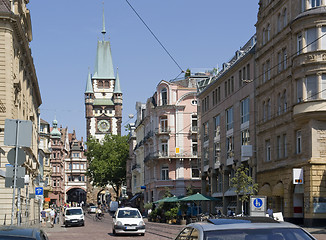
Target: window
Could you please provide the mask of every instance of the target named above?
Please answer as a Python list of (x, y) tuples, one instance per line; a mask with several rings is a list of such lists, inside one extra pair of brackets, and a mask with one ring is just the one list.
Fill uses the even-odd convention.
[(239, 70), (239, 86), (240, 88), (243, 84), (243, 80), (242, 82), (243, 79), (242, 78), (242, 72), (243, 71)]
[(161, 180), (169, 180), (169, 167), (167, 165), (163, 165), (161, 169)]
[(56, 187), (57, 186), (56, 181), (57, 180), (53, 180), (53, 187)]
[(303, 83), (302, 79), (298, 79), (300, 80), (297, 80), (297, 85), (296, 83), (297, 87), (297, 101), (298, 103), (302, 101), (303, 99)]
[(321, 6), (321, 0), (309, 0), (308, 3), (308, 8), (312, 8), (316, 7)]
[(75, 158), (79, 158), (79, 155), (81, 154), (77, 153), (73, 153), (73, 157)]
[(162, 141), (161, 139), (161, 156), (165, 157), (168, 156), (168, 140), (163, 139)]
[(241, 124), (242, 124), (249, 121), (250, 111), (249, 106), (250, 100), (249, 102), (249, 97), (245, 98), (245, 99), (241, 101), (241, 107), (240, 111), (241, 117)]
[(271, 78), (271, 70), (270, 61), (269, 59), (266, 63), (267, 75), (267, 80), (270, 80)]
[(321, 85), (321, 97), (322, 99), (326, 99), (326, 74), (322, 74)]
[(192, 154), (193, 156), (197, 156), (198, 152), (198, 146), (197, 139), (195, 138), (193, 139), (192, 140)]
[(162, 116), (160, 120), (160, 131), (163, 133), (167, 133), (168, 131), (168, 121), (167, 116)]
[(196, 132), (198, 127), (197, 124), (197, 115), (193, 114), (192, 117), (192, 131)]
[(267, 110), (266, 108), (267, 112), (267, 120), (270, 120), (271, 118), (271, 101), (272, 100), (268, 99), (267, 104)]
[(266, 40), (269, 41), (271, 36), (271, 28), (270, 24), (267, 25), (267, 29), (266, 34), (267, 32)]
[(69, 163), (69, 170), (72, 170), (72, 165), (73, 164)]
[(262, 66), (262, 73), (263, 71), (262, 78), (262, 82), (265, 83), (267, 79), (266, 74), (267, 70), (266, 72), (266, 66), (265, 62)]
[(280, 115), (281, 115), (282, 111), (282, 107), (281, 103), (282, 99), (281, 101), (281, 95), (279, 92), (277, 99), (277, 114)]
[(220, 142), (216, 142), (215, 144), (214, 142), (214, 163), (220, 163)]
[(326, 36), (325, 38), (326, 30), (326, 26), (322, 26), (321, 29), (321, 36), (324, 36), (320, 38), (321, 43), (321, 47), (324, 51), (326, 48)]
[(284, 113), (287, 112), (287, 104), (288, 106), (287, 101), (287, 94), (286, 90), (284, 90), (283, 95), (283, 111)]
[(232, 75), (231, 80), (231, 91), (233, 94), (234, 90), (234, 78)]
[(281, 24), (282, 24), (281, 14), (278, 14), (277, 21), (277, 30), (279, 33), (282, 28)]
[(191, 163), (191, 174), (192, 178), (198, 178), (200, 177), (200, 173), (198, 161), (194, 160), (192, 160)]
[(266, 161), (271, 161), (271, 149), (270, 140), (266, 140), (265, 143), (265, 149), (266, 157)]
[(286, 27), (287, 25), (287, 9), (285, 8), (283, 12), (283, 27)]
[(241, 131), (241, 145), (250, 145), (250, 136), (249, 129), (244, 129), (246, 130)]
[(283, 134), (283, 157), (287, 157), (287, 138), (286, 134)]
[(217, 92), (217, 101), (220, 102), (221, 100), (221, 94), (220, 87), (218, 87)]
[(282, 151), (281, 144), (281, 137), (279, 136), (277, 136), (277, 159), (280, 159), (281, 157), (281, 151), (282, 153), (281, 149)]
[(282, 52), (279, 52), (278, 55), (277, 59), (278, 57), (278, 72), (281, 72), (282, 70), (283, 65), (282, 64)]
[(226, 147), (227, 152), (226, 154), (228, 159), (229, 158), (235, 157), (234, 156), (234, 137), (232, 136), (228, 136), (226, 139), (227, 143), (226, 141), (226, 145), (227, 149)]
[(316, 51), (317, 49), (317, 29), (315, 28), (309, 28), (311, 29), (307, 29), (306, 34), (306, 51), (308, 52), (312, 51)]
[(309, 75), (311, 76), (307, 76), (306, 81), (307, 98), (307, 100), (312, 100), (317, 99), (317, 76), (315, 75)]
[(42, 132), (44, 132), (44, 127), (45, 127), (42, 123), (40, 126), (40, 132), (44, 133)]
[(204, 166), (209, 165), (209, 151), (208, 147), (203, 147), (203, 158)]
[(203, 124), (203, 131), (204, 143), (206, 140), (207, 142), (209, 138), (208, 133), (208, 122), (207, 122)]
[(263, 32), (262, 37), (262, 41), (264, 45), (266, 42), (266, 29), (264, 28), (263, 27), (262, 34)]
[(167, 99), (167, 89), (165, 88), (164, 87), (161, 91), (162, 106), (163, 105), (167, 105), (168, 104)]
[(219, 115), (215, 117), (214, 118), (214, 129), (215, 133), (214, 137), (220, 137), (220, 115)]
[(300, 154), (302, 151), (302, 143), (301, 132), (300, 130), (296, 132), (296, 154)]
[(227, 81), (225, 81), (224, 84), (225, 94), (225, 96), (226, 98), (228, 94), (227, 89)]
[(250, 80), (250, 76), (251, 78), (250, 73), (250, 64), (247, 64), (247, 79), (245, 80)]
[(191, 101), (192, 106), (193, 105), (197, 105), (197, 99), (196, 101), (195, 99)]
[(298, 55), (302, 53), (303, 45), (302, 37), (302, 33), (299, 33), (297, 36), (297, 53)]
[(45, 161), (45, 165), (48, 166), (49, 164), (49, 160), (46, 156)]
[(227, 87), (228, 91), (227, 90), (229, 96), (231, 92), (231, 82), (229, 78), (228, 81)]
[(232, 107), (226, 110), (226, 119), (227, 131), (233, 129), (233, 107)]
[(285, 70), (287, 67), (287, 53), (286, 49), (283, 49), (283, 69)]
[(265, 122), (267, 118), (266, 119), (267, 114), (265, 113), (267, 113), (266, 104), (264, 100), (262, 107), (262, 111), (263, 115), (262, 116), (262, 120)]

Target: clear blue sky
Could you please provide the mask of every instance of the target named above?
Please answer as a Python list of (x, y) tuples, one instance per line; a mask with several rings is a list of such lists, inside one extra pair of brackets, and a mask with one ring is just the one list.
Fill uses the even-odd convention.
[[(40, 108), (42, 118), (52, 124), (52, 120), (56, 117), (59, 126), (68, 127), (70, 133), (75, 128), (78, 139), (86, 136), (84, 104), (84, 94), (89, 67), (92, 74), (94, 69), (97, 44), (97, 40), (101, 38), (103, 0), (58, 0), (54, 1), (36, 0), (31, 0), (28, 6), (31, 12), (33, 32), (33, 40), (30, 45), (38, 78), (43, 103)], [(258, 8), (258, 0), (235, 0), (231, 1), (213, 0), (128, 0), (183, 69), (213, 68), (222, 64), (230, 59), (237, 50), (246, 43), (255, 32)], [(107, 34), (110, 38), (114, 68), (118, 67), (123, 95), (123, 124), (133, 121), (128, 118), (128, 114), (136, 114), (135, 105), (137, 101), (143, 102), (154, 93), (158, 82), (163, 79), (170, 80), (174, 78), (179, 74), (180, 70), (164, 51), (129, 6), (125, 0), (105, 0), (104, 4)], [(122, 129), (123, 134), (127, 133)]]

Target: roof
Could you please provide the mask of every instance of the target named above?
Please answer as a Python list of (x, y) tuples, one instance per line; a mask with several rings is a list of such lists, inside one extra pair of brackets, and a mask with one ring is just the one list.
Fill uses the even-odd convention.
[(97, 52), (95, 67), (93, 78), (94, 79), (115, 79), (113, 67), (113, 63), (112, 59), (110, 43), (109, 41), (98, 41)]
[(93, 105), (104, 105), (113, 106), (114, 104), (112, 100), (111, 99), (107, 99), (101, 98), (103, 99), (94, 99)]
[(7, 13), (11, 12), (11, 10), (10, 1), (8, 0), (0, 0), (0, 12), (7, 12)]
[(115, 84), (114, 93), (122, 93), (120, 85), (120, 81), (118, 71), (117, 69), (117, 72)]
[(86, 85), (85, 93), (93, 93), (93, 90), (91, 78), (91, 74), (89, 71)]

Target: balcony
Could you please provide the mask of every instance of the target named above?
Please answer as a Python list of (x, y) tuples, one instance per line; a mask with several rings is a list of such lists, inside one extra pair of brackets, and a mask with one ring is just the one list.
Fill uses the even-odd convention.
[(323, 100), (314, 100), (316, 101), (312, 101), (302, 102), (294, 106), (293, 113), (293, 114), (295, 118), (301, 116), (301, 115), (305, 116), (312, 114), (323, 114), (326, 112), (326, 108), (325, 101)]
[(156, 128), (155, 130), (155, 134), (159, 135), (170, 134), (171, 132), (170, 128), (169, 127), (165, 127), (163, 128)]

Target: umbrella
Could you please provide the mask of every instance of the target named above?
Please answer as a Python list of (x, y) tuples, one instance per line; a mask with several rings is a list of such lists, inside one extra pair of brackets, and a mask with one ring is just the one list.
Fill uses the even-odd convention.
[(185, 197), (183, 196), (177, 196), (179, 197), (174, 196), (172, 197), (171, 197), (165, 200), (164, 202), (166, 202), (173, 203), (178, 202)]
[[(196, 194), (189, 196), (183, 198), (178, 201), (189, 201), (187, 202), (192, 201), (196, 202), (203, 201), (220, 201), (216, 198), (212, 197), (203, 195), (204, 194), (196, 193)], [(199, 203), (195, 204), (197, 205), (197, 214), (199, 214)]]
[(161, 199), (154, 202), (152, 202), (156, 204), (157, 203), (166, 202), (166, 200), (170, 199), (168, 198), (173, 198), (171, 197), (168, 197)]

